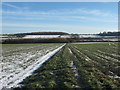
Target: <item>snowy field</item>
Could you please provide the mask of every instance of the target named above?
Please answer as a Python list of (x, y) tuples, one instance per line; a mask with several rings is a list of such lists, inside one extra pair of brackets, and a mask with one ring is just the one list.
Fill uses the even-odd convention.
[(23, 37), (24, 38), (57, 38), (61, 35), (25, 35), (27, 36)]
[[(38, 38), (71, 38), (71, 35), (26, 35), (23, 37), (22, 38), (26, 39), (30, 39), (33, 38), (31, 39), (35, 38), (33, 39)], [(79, 38), (85, 38), (89, 37), (94, 38), (99, 37), (101, 36), (93, 35), (79, 35)], [(15, 37), (1, 36), (0, 35), (0, 39), (4, 39), (13, 38), (14, 40)]]
[(2, 83), (2, 85), (0, 85), (0, 89), (4, 87), (10, 88), (15, 86), (24, 79), (28, 76), (48, 59), (57, 52), (63, 47), (63, 44), (8, 44), (4, 45), (3, 43), (2, 48), (3, 50), (2, 55), (0, 60), (0, 64), (2, 68), (2, 72), (0, 74), (0, 83)]

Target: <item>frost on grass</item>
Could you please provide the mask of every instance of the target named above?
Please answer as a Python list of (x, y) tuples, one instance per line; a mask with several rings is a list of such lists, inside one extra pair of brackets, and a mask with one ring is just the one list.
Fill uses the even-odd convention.
[(70, 48), (68, 48), (69, 52), (72, 54), (73, 54)]
[[(76, 66), (75, 66), (73, 61), (71, 61), (70, 66), (75, 74), (74, 76), (76, 77), (80, 77), (79, 76)], [(68, 48), (68, 49), (71, 55), (72, 54), (73, 54), (70, 48)]]
[(71, 68), (72, 66), (73, 72), (76, 74), (73, 76), (78, 77), (79, 77), (79, 76), (76, 66), (75, 66), (73, 61), (71, 61), (70, 66)]
[(13, 87), (17, 86), (18, 82), (19, 83), (28, 76), (35, 70), (43, 63), (53, 55), (60, 49), (63, 47), (59, 44), (53, 45), (55, 44), (51, 45), (52, 44), (48, 45), (33, 45), (23, 46), (25, 45), (21, 46), (18, 46), (14, 47), (14, 51), (12, 46), (11, 44), (11, 48), (10, 50), (10, 46), (5, 46), (7, 47), (2, 49), (4, 49), (3, 54), (3, 58), (1, 62), (0, 60), (0, 62), (2, 66), (2, 72), (0, 72), (0, 83), (2, 83), (2, 85), (0, 85), (0, 89), (4, 87), (10, 88)]

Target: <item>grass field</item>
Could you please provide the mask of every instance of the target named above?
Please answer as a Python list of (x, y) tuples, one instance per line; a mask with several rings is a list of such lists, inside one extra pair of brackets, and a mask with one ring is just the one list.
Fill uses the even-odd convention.
[(73, 44), (66, 44), (59, 52), (46, 62), (43, 65), (43, 66), (36, 70), (32, 75), (27, 78), (22, 82), (21, 83), (21, 88), (64, 88), (101, 88), (99, 89), (106, 88), (112, 89), (116, 88), (120, 88), (120, 52), (118, 52), (119, 47), (118, 46), (119, 43), (87, 43), (79, 44), (81, 43), (75, 43)]
[(27, 73), (28, 72), (33, 69), (33, 68), (37, 66), (35, 65), (41, 64), (45, 61), (40, 59), (42, 58), (41, 57), (49, 53), (50, 52), (51, 52), (62, 45), (64, 44), (3, 44), (2, 47), (3, 51), (2, 49), (2, 54), (1, 58), (3, 59), (0, 60), (0, 64), (2, 68), (2, 72), (0, 74), (0, 81), (2, 82), (3, 86), (8, 86), (16, 82), (16, 83), (20, 80), (18, 79), (22, 80), (22, 78), (26, 77)]

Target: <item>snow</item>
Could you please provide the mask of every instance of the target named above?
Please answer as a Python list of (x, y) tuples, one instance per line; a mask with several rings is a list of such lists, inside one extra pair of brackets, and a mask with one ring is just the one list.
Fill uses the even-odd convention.
[(71, 68), (72, 66), (73, 72), (76, 74), (73, 76), (78, 77), (79, 77), (79, 76), (76, 66), (75, 66), (73, 61), (71, 61), (70, 66)]
[(60, 36), (61, 35), (26, 35), (26, 36), (22, 38), (56, 38)]
[(102, 54), (93, 53), (96, 55), (104, 58), (110, 60), (117, 62), (120, 62), (118, 59), (113, 58), (109, 56), (105, 56), (104, 54), (113, 55), (105, 52), (103, 52), (99, 50), (96, 50)]
[[(71, 35), (27, 35), (24, 37), (22, 38), (55, 38), (59, 37), (64, 38), (71, 38)], [(97, 37), (99, 36), (93, 35), (79, 35), (80, 38), (89, 37)]]
[(120, 57), (120, 55), (114, 54), (112, 54), (113, 56)]
[(91, 61), (91, 59), (90, 58), (86, 56), (86, 60), (85, 58), (86, 61)]
[(114, 75), (116, 76), (111, 76), (109, 75), (110, 78), (120, 79), (120, 76)]
[(1, 36), (0, 34), (0, 38), (8, 38), (8, 36)]
[[(2, 71), (4, 72), (0, 73), (1, 76), (0, 79), (1, 77), (0, 82), (3, 84), (0, 87), (1, 90), (4, 87), (9, 88), (16, 87), (21, 81), (27, 77), (32, 74), (32, 72), (38, 68), (47, 60), (61, 49), (64, 45), (61, 46), (56, 49), (54, 51), (53, 49), (58, 46), (50, 47), (47, 48), (43, 47), (46, 48), (41, 50), (43, 51), (39, 50), (41, 51), (36, 51), (36, 53), (34, 52), (28, 52), (27, 54), (25, 53), (21, 53), (20, 55), (16, 55), (5, 57), (6, 59), (8, 58), (14, 61), (9, 62), (9, 61), (2, 64), (3, 68), (1, 69), (5, 70), (5, 68), (7, 71), (8, 72)], [(21, 68), (19, 65), (19, 64), (23, 65)], [(37, 59), (35, 60), (31, 59), (33, 58)], [(26, 60), (23, 59), (23, 60), (20, 59), (25, 58)], [(8, 70), (6, 69), (10, 69), (11, 70)], [(35, 58), (38, 57), (40, 58)], [(42, 57), (41, 55), (42, 53)]]
[(97, 35), (79, 35), (80, 39), (81, 38), (85, 37), (83, 38), (88, 37), (94, 37), (92, 38), (101, 37)]
[(59, 36), (62, 38), (71, 38), (71, 35), (63, 35)]
[(73, 54), (70, 48), (68, 48), (69, 52), (72, 54)]
[[(24, 37), (22, 38), (55, 38), (59, 37), (64, 38), (71, 38), (71, 35), (27, 35)], [(100, 36), (95, 35), (79, 35), (80, 38), (91, 37), (95, 37), (93, 38), (98, 37)]]

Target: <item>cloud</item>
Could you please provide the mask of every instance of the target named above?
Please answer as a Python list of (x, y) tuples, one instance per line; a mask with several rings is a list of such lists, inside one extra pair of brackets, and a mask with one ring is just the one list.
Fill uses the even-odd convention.
[(65, 16), (61, 15), (47, 15), (39, 16), (41, 15), (37, 16), (28, 16), (20, 17), (16, 16), (18, 17), (14, 16), (12, 16), (8, 17), (10, 16), (6, 17), (4, 15), (3, 20), (6, 21), (6, 20), (13, 21), (17, 20), (22, 21), (34, 21), (32, 22), (37, 21), (42, 21), (40, 22), (45, 21), (56, 21), (60, 22), (58, 21), (72, 22), (77, 22), (75, 21), (82, 22), (88, 21), (97, 22), (101, 22), (114, 23), (118, 23), (118, 21), (117, 17), (113, 17), (113, 19), (110, 18), (112, 17), (109, 17), (105, 18), (107, 17), (102, 17), (102, 20), (101, 17), (97, 18), (99, 17), (90, 16), (76, 15), (78, 16), (72, 15), (73, 16), (63, 15)]
[(117, 26), (116, 28), (114, 27), (109, 28), (111, 27), (107, 28), (109, 27), (104, 27), (90, 26), (76, 25), (71, 25), (57, 24), (36, 24), (38, 25), (34, 24), (18, 24), (14, 23), (12, 24), (8, 23), (4, 23), (3, 26), (3, 31), (9, 30), (7, 31), (11, 30), (18, 31), (20, 32), (26, 30), (26, 32), (31, 30), (32, 31), (42, 31), (40, 30), (44, 31), (42, 30), (49, 31), (67, 31), (71, 33), (96, 33), (101, 31), (102, 33), (102, 31), (111, 30), (117, 30)]
[(82, 12), (81, 13), (93, 15), (98, 16), (112, 16), (112, 14), (105, 12), (104, 12), (100, 10), (91, 10), (81, 9), (79, 10), (78, 8), (78, 11)]
[(69, 15), (73, 14), (71, 15), (76, 14), (86, 14), (98, 16), (112, 16), (112, 14), (110, 13), (99, 10), (94, 9), (96, 10), (90, 10), (81, 8), (73, 9), (66, 9), (56, 10), (42, 11), (30, 11), (24, 10), (26, 8), (30, 8), (28, 7), (23, 8), (23, 9), (15, 6), (10, 4), (4, 4), (2, 5), (6, 5), (14, 8), (21, 9), (21, 10), (22, 11), (11, 11), (9, 10), (5, 11), (4, 9), (3, 14), (18, 15), (26, 16), (30, 16), (33, 15), (31, 16), (35, 15), (33, 16), (38, 15)]
[[(114, 23), (113, 25), (118, 22), (117, 17), (117, 13), (115, 14), (108, 12), (100, 10), (95, 9), (93, 10), (85, 9), (81, 8), (71, 9), (51, 10), (47, 11), (37, 11), (25, 10), (25, 8), (23, 7), (20, 8), (11, 4), (4, 3), (5, 5), (6, 6), (11, 7), (17, 9), (13, 11), (9, 10), (11, 9), (5, 10), (5, 8), (2, 12), (3, 16), (3, 21), (6, 22), (11, 22), (9, 23), (3, 23), (3, 29), (8, 28), (13, 29), (20, 30), (20, 29), (24, 31), (24, 30), (28, 31), (32, 29), (36, 31), (36, 29), (45, 30), (56, 30), (61, 31), (63, 30), (73, 32), (88, 32), (89, 34), (89, 31), (93, 32), (109, 30), (113, 30), (115, 28), (111, 28), (103, 27), (106, 25), (101, 24), (101, 27), (93, 26), (89, 26), (89, 24), (86, 24), (86, 26), (78, 25), (75, 25), (76, 23), (77, 24), (79, 24), (75, 21), (79, 21), (79, 23), (84, 22), (90, 23), (94, 23), (93, 24), (97, 22), (97, 24), (101, 23), (101, 22), (106, 23)], [(61, 22), (62, 20), (63, 24), (47, 24), (50, 20), (51, 22), (49, 23), (55, 23), (57, 20), (57, 23)], [(66, 21), (70, 23), (75, 23), (72, 25), (63, 25), (66, 23), (63, 21)], [(42, 21), (46, 22), (46, 24), (39, 24), (33, 23), (36, 22), (43, 23)], [(20, 23), (16, 24), (18, 23), (11, 23), (13, 22), (17, 22), (16, 21)], [(32, 23), (34, 24), (30, 24), (30, 22), (34, 22)], [(29, 7), (25, 7), (28, 9), (29, 9)], [(21, 20), (22, 22), (24, 24), (21, 24)], [(95, 22), (90, 22), (93, 21)], [(85, 23), (83, 24), (85, 25)], [(26, 22), (28, 23), (25, 23)]]
[[(24, 11), (29, 10), (29, 7), (25, 6), (26, 7), (19, 7), (15, 5), (8, 3), (4, 3), (6, 2), (2, 3), (2, 6), (13, 8), (15, 9), (15, 12), (13, 13), (16, 13), (20, 11), (23, 11), (26, 10)], [(10, 13), (11, 11), (6, 11)], [(14, 11), (12, 11), (12, 12), (13, 12)]]
[[(117, 12), (116, 14), (112, 14), (108, 12), (103, 11), (94, 9), (95, 10), (91, 10), (80, 8), (76, 8), (78, 9), (70, 9), (72, 10), (66, 9), (57, 10), (41, 11), (31, 11), (27, 10), (29, 11), (23, 9), (23, 10), (12, 11), (8, 10), (8, 11), (3, 10), (2, 13), (4, 15), (3, 18), (6, 16), (9, 18), (7, 19), (11, 18), (16, 19), (18, 18), (18, 20), (22, 19), (27, 20), (48, 20), (46, 19), (50, 20), (54, 20), (57, 19), (55, 20), (71, 21), (86, 20), (91, 21), (110, 22), (117, 22), (117, 19), (114, 19), (118, 17), (117, 16)], [(109, 18), (113, 18), (113, 19), (111, 19)]]
[(21, 9), (21, 8), (11, 4), (6, 3), (2, 3), (3, 6), (5, 6), (17, 9)]
[(45, 27), (45, 25), (40, 25), (28, 24), (22, 24), (10, 23), (3, 23), (2, 25), (6, 27)]

